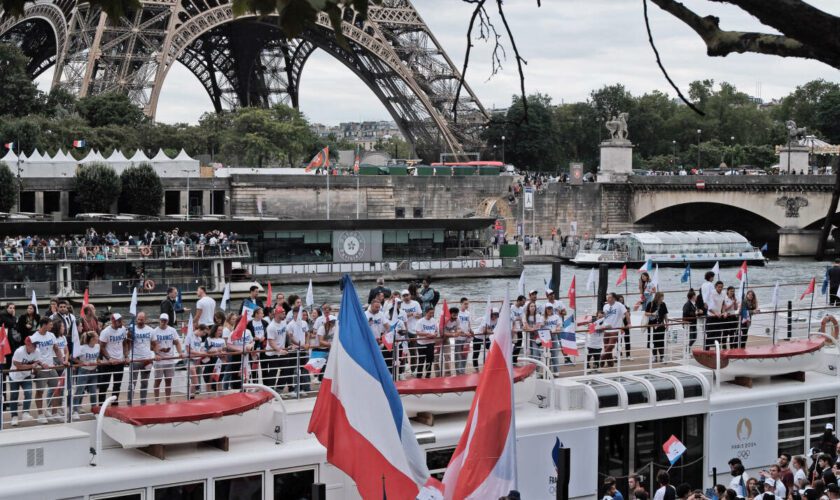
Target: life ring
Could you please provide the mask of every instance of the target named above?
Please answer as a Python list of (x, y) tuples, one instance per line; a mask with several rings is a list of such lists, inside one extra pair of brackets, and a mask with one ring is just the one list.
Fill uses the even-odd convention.
[(479, 267), (484, 268), (486, 267), (486, 261), (484, 260), (480, 260), (479, 265)]
[(142, 256), (150, 256), (152, 252), (151, 248), (148, 246), (141, 246), (140, 248), (140, 252)]
[(156, 285), (154, 281), (150, 279), (149, 279), (144, 282), (143, 287), (146, 291), (151, 291), (155, 288), (155, 284)]
[(838, 339), (838, 334), (840, 334), (840, 327), (836, 318), (832, 315), (828, 314), (822, 319), (819, 332), (824, 334), (826, 331), (826, 326), (829, 322), (832, 326), (832, 330), (831, 335), (834, 339)]

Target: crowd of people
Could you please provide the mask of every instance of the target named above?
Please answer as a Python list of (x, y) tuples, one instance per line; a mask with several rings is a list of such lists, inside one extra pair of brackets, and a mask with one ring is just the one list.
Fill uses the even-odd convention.
[(217, 229), (203, 233), (182, 231), (177, 228), (170, 231), (159, 231), (145, 230), (142, 234), (134, 235), (126, 233), (118, 235), (111, 231), (101, 234), (89, 227), (84, 234), (43, 237), (36, 235), (7, 236), (3, 241), (3, 259), (7, 261), (66, 259), (97, 260), (107, 260), (128, 249), (139, 250), (143, 248), (162, 247), (164, 257), (183, 256), (190, 254), (220, 254), (228, 252), (233, 244), (238, 241), (238, 235), (234, 232), (226, 233)]
[(627, 479), (627, 497), (619, 490), (616, 479), (612, 477), (606, 477), (602, 486), (602, 500), (680, 500), (840, 500), (840, 445), (832, 424), (826, 424), (824, 433), (809, 451), (809, 456), (780, 453), (775, 463), (760, 471), (757, 477), (753, 477), (746, 471), (741, 458), (733, 458), (728, 462), (729, 470), (728, 481), (724, 481), (707, 490), (696, 489), (687, 483), (672, 484), (669, 472), (664, 470), (658, 472), (650, 493), (644, 488), (641, 476), (632, 473)]

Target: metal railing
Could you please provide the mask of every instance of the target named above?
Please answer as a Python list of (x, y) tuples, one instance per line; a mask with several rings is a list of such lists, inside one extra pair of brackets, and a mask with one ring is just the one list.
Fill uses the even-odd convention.
[(519, 264), (519, 260), (515, 258), (488, 258), (468, 258), (424, 260), (379, 261), (371, 262), (337, 262), (286, 264), (252, 264), (244, 265), (252, 275), (257, 276), (269, 275), (274, 276), (281, 275), (343, 273), (371, 273), (409, 271), (447, 270), (498, 268)]
[(225, 242), (214, 245), (195, 243), (179, 243), (159, 245), (131, 245), (125, 242), (115, 245), (53, 246), (5, 247), (0, 258), (0, 263), (10, 264), (52, 262), (94, 262), (149, 260), (184, 260), (234, 258), (247, 258), (251, 255), (247, 242)]

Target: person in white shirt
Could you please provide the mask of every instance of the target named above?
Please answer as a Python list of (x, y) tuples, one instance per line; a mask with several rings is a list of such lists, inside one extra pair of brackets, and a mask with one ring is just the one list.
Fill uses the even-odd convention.
[(561, 350), (560, 335), (563, 328), (563, 319), (557, 313), (552, 305), (548, 303), (544, 307), (544, 316), (542, 329), (548, 331), (551, 340), (550, 357), (550, 367), (553, 373), (558, 373), (560, 368), (560, 354)]
[(588, 368), (593, 370), (594, 373), (599, 373), (602, 352), (604, 344), (603, 338), (604, 336), (604, 313), (599, 311), (595, 320), (593, 321), (593, 325), (586, 337), (587, 361)]
[(189, 398), (193, 399), (195, 395), (200, 394), (201, 390), (201, 378), (209, 378), (207, 372), (207, 363), (210, 359), (205, 355), (207, 350), (205, 340), (209, 330), (208, 325), (200, 324), (193, 331), (188, 333), (185, 339), (185, 344), (187, 352), (187, 364), (189, 367), (189, 375), (191, 384)]
[(491, 307), (490, 320), (482, 323), (476, 331), (474, 335), (472, 349), (472, 362), (474, 371), (478, 371), (479, 367), (479, 358), (481, 355), (483, 346), (485, 359), (490, 348), (491, 338), (498, 320), (499, 314), (499, 309)]
[(313, 330), (317, 332), (318, 330), (324, 323), (326, 318), (330, 316), (332, 313), (331, 305), (327, 303), (323, 303), (320, 309), (321, 315), (317, 317), (313, 323)]
[(761, 471), (761, 475), (765, 477), (765, 485), (772, 486), (772, 492), (777, 496), (783, 499), (787, 499), (787, 489), (784, 484), (781, 477), (780, 467), (776, 464), (772, 464), (768, 470)]
[(466, 371), (466, 365), (473, 333), (471, 325), (471, 313), (469, 309), (470, 304), (468, 298), (464, 297), (460, 299), (460, 306), (456, 318), (458, 325), (457, 335), (454, 342), (455, 356), (455, 365), (457, 374), (464, 374)]
[(434, 307), (430, 306), (426, 309), (423, 317), (416, 322), (416, 329), (419, 358), (418, 370), (415, 374), (420, 378), (428, 378), (432, 377), (435, 354), (435, 345), (440, 336), (438, 324), (434, 317)]
[(206, 340), (207, 352), (210, 356), (208, 368), (210, 371), (209, 375), (208, 389), (218, 393), (222, 390), (224, 385), (223, 374), (224, 373), (223, 366), (226, 361), (225, 350), (226, 352), (226, 340), (224, 336), (226, 318), (223, 312), (219, 311), (214, 318), (217, 324), (211, 327)]
[(805, 488), (808, 483), (807, 476), (808, 469), (806, 460), (804, 456), (792, 456), (792, 468), (795, 470), (793, 482), (795, 489), (800, 490)]
[(97, 363), (100, 357), (100, 347), (98, 334), (94, 331), (89, 331), (82, 334), (80, 338), (80, 345), (74, 357), (78, 363), (77, 368), (77, 374), (74, 380), (75, 389), (75, 393), (73, 401), (73, 420), (79, 419), (79, 408), (85, 393), (89, 394), (89, 401), (91, 408), (98, 401), (98, 368)]
[(541, 360), (543, 355), (543, 347), (539, 337), (539, 331), (542, 327), (543, 321), (543, 316), (539, 314), (536, 302), (528, 301), (525, 306), (525, 312), (523, 316), (523, 333), (526, 337), (529, 348), (529, 356), (534, 359)]
[(526, 299), (524, 295), (520, 295), (510, 307), (512, 332), (514, 345), (512, 355), (513, 363), (516, 364), (521, 350), (523, 341), (522, 337), (523, 325), (523, 317), (525, 313), (525, 307)]
[(148, 386), (154, 355), (151, 348), (152, 335), (153, 329), (146, 324), (146, 313), (141, 311), (137, 313), (134, 327), (127, 332), (127, 336), (131, 352), (130, 357), (132, 373), (132, 385), (130, 390), (133, 394), (136, 382), (140, 378), (140, 398), (141, 404), (146, 404), (147, 400)]
[(165, 386), (165, 393), (166, 401), (169, 401), (171, 397), (172, 379), (174, 375), (174, 366), (177, 361), (182, 355), (182, 350), (180, 338), (175, 329), (169, 326), (169, 317), (167, 313), (162, 313), (159, 318), (159, 326), (154, 329), (152, 333), (152, 348), (155, 356), (154, 367), (155, 376), (154, 389), (154, 394), (155, 400), (159, 400), (159, 391), (162, 380)]
[[(46, 317), (41, 319), (37, 330), (29, 337), (37, 349), (41, 367), (35, 374), (35, 385), (36, 389), (35, 402), (39, 410), (44, 409), (43, 413), (39, 413), (38, 423), (46, 423), (47, 419), (53, 417), (51, 407), (54, 390), (58, 384), (58, 376), (55, 367), (56, 359), (60, 365), (64, 363), (63, 352), (56, 343), (56, 337), (50, 330), (53, 321)], [(46, 391), (46, 401), (41, 400), (45, 389)]]
[(670, 477), (667, 471), (660, 470), (657, 475), (657, 483), (659, 487), (654, 494), (653, 500), (665, 500), (668, 498), (676, 499), (676, 492), (674, 487), (670, 485)]
[(101, 406), (109, 396), (108, 388), (113, 379), (113, 389), (117, 399), (113, 405), (118, 405), (120, 395), (127, 349), (126, 345), (127, 333), (122, 324), (122, 316), (118, 313), (114, 313), (111, 317), (110, 324), (102, 330), (100, 334), (101, 356), (103, 360), (100, 371), (99, 397)]
[(763, 493), (755, 498), (755, 500), (781, 500), (787, 498), (786, 496), (780, 496), (778, 493), (780, 487), (786, 494), (786, 489), (780, 480), (775, 480), (769, 477), (766, 477), (763, 482)]
[(18, 402), (19, 392), (23, 391), (23, 410), (22, 417), (23, 421), (33, 420), (30, 411), (33, 374), (37, 373), (43, 366), (40, 361), (40, 355), (30, 337), (26, 337), (23, 345), (17, 348), (12, 357), (12, 368), (9, 373), (9, 380), (10, 400), (8, 405), (11, 415), (11, 425), (15, 428), (18, 424)]
[(419, 302), (413, 300), (410, 291), (406, 289), (401, 292), (402, 299), (401, 310), (405, 315), (406, 328), (409, 339), (410, 363), (413, 370), (420, 365), (419, 347), (416, 341), (416, 322), (423, 316), (423, 312)]
[(604, 335), (604, 351), (602, 355), (602, 359), (608, 366), (612, 366), (613, 352), (619, 337), (619, 332), (623, 330), (625, 317), (629, 325), (630, 314), (625, 305), (618, 301), (615, 293), (608, 293), (607, 300), (602, 309), (604, 316), (604, 326), (606, 327)]
[(216, 301), (207, 294), (204, 286), (199, 286), (197, 292), (198, 300), (196, 304), (196, 312), (194, 318), (194, 324), (198, 325), (199, 324), (212, 325), (214, 322), (214, 315), (216, 307)]
[(545, 308), (548, 304), (553, 308), (555, 313), (563, 317), (566, 313), (566, 308), (562, 300), (556, 298), (554, 290), (548, 288), (545, 290), (546, 298), (546, 303), (538, 305), (538, 310), (543, 317), (545, 313)]
[(278, 307), (274, 312), (274, 316), (272, 320), (266, 328), (266, 338), (267, 344), (266, 348), (263, 374), (265, 386), (266, 385), (280, 392), (289, 384), (287, 369), (287, 334), (288, 328), (285, 322), (286, 315), (285, 311), (282, 307)]
[(370, 304), (367, 311), (364, 312), (374, 338), (381, 344), (382, 340), (382, 337), (389, 327), (388, 320), (381, 308), (381, 303), (375, 298)]
[(704, 297), (707, 314), (704, 345), (705, 349), (714, 349), (715, 341), (721, 341), (723, 328), (725, 327), (724, 308), (726, 296), (723, 290), (724, 286), (722, 281), (717, 281), (714, 285), (714, 289), (709, 295), (707, 301)]

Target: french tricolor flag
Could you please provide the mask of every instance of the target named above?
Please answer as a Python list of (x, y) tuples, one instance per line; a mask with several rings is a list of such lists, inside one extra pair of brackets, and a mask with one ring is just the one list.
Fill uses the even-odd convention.
[(323, 351), (317, 351), (313, 350), (310, 354), (309, 361), (302, 367), (312, 374), (319, 374), (327, 363), (327, 352)]
[(638, 272), (649, 272), (653, 270), (653, 264), (651, 259), (649, 259), (639, 268)]
[(579, 353), (577, 346), (576, 336), (575, 332), (576, 326), (575, 319), (575, 315), (571, 314), (563, 323), (563, 330), (560, 335), (561, 349), (564, 354), (577, 356)]
[(663, 445), (663, 449), (671, 465), (673, 465), (682, 455), (686, 450), (685, 446), (676, 436), (672, 435)]
[(84, 148), (86, 144), (86, 141), (84, 140), (74, 140), (72, 144), (73, 147), (76, 148)]
[(327, 460), (353, 479), (362, 498), (415, 498), (431, 479), (423, 453), (417, 441), (383, 357), (361, 308), (355, 288), (349, 276), (342, 277), (343, 291), (339, 316), (340, 329), (332, 346), (323, 379), (310, 421), (308, 431), (315, 434), (318, 440), (327, 450)]

